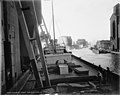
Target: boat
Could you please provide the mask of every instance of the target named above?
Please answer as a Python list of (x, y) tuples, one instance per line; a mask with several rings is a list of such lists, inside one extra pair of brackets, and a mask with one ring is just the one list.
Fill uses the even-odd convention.
[(96, 42), (96, 45), (93, 45), (95, 46), (90, 48), (94, 53), (101, 54), (110, 53), (111, 49), (111, 42), (108, 40), (101, 40), (99, 41)]
[(103, 54), (110, 53), (110, 50), (109, 49), (105, 49), (95, 48), (92, 47), (89, 49), (93, 51), (93, 53), (98, 54)]
[[(119, 93), (119, 75), (117, 75), (111, 72), (109, 73), (110, 75), (111, 83), (100, 83), (102, 82), (99, 77), (97, 73), (102, 72), (103, 69), (106, 74), (107, 70), (104, 69), (99, 67), (80, 58), (72, 54), (72, 52), (68, 52), (64, 46), (57, 45), (55, 42), (55, 37), (51, 44), (43, 49), (42, 50), (38, 32), (37, 27), (33, 28), (32, 25), (35, 24), (36, 26), (37, 20), (34, 18), (37, 18), (34, 12), (40, 12), (37, 10), (33, 10), (35, 6), (33, 6), (34, 4), (32, 0), (28, 1), (21, 1), (21, 0), (18, 2), (7, 2), (13, 9), (12, 3), (15, 7), (16, 6), (19, 22), (22, 27), (20, 27), (23, 34), (23, 39), (19, 39), (25, 43), (23, 46), (26, 46), (28, 53), (27, 55), (29, 55), (30, 63), (29, 65), (25, 64), (28, 69), (22, 72), (19, 76), (12, 85), (10, 85), (7, 89), (3, 86), (5, 85), (9, 85), (8, 83), (13, 82), (11, 81), (12, 77), (7, 77), (11, 79), (9, 81), (7, 84), (2, 83), (2, 94), (57, 94), (55, 93), (62, 94), (71, 94), (69, 93), (76, 94), (84, 94), (82, 93), (89, 94), (101, 94), (108, 93), (106, 94), (116, 93), (114, 94)], [(32, 48), (32, 43), (34, 46), (36, 42), (37, 44), (37, 48), (38, 48), (36, 51), (36, 48)], [(11, 76), (11, 72), (10, 72), (5, 73)], [(33, 38), (33, 34), (36, 35), (36, 41), (34, 37)], [(23, 48), (21, 53), (25, 53)], [(33, 33), (32, 29), (35, 29), (35, 32)], [(29, 38), (29, 36), (32, 36), (32, 38)], [(27, 5), (29, 7), (24, 7)], [(29, 63), (29, 60), (28, 62), (25, 63)], [(21, 55), (16, 56), (17, 57)], [(25, 59), (27, 59), (26, 56)], [(22, 10), (23, 12), (20, 11)], [(27, 9), (27, 14), (26, 12)], [(32, 17), (31, 15), (32, 12)]]
[(92, 52), (96, 54), (100, 54), (99, 50), (95, 49), (92, 49)]
[(98, 49), (92, 49), (93, 52), (97, 54), (103, 54), (110, 53), (110, 50)]

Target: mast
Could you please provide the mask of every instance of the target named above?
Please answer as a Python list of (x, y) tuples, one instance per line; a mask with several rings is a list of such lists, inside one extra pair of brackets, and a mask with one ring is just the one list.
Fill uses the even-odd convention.
[[(1, 32), (0, 32), (0, 57), (2, 59), (3, 56), (2, 56), (2, 50), (4, 50), (2, 49), (2, 45), (4, 45), (2, 44), (2, 32), (4, 32), (2, 31), (2, 24), (1, 21), (2, 21), (2, 1), (0, 1), (0, 30)], [(3, 60), (0, 60), (0, 63), (2, 63), (3, 64), (3, 62), (2, 62)], [(1, 78), (0, 78), (0, 84), (1, 84)], [(2, 88), (2, 85), (0, 86), (0, 88)], [(1, 72), (0, 72), (0, 76), (1, 76)], [(0, 93), (1, 93), (1, 89), (0, 89)], [(1, 65), (0, 66), (1, 67)], [(1, 68), (2, 69), (2, 68)], [(2, 71), (2, 70), (1, 71)]]
[(55, 42), (55, 32), (54, 19), (54, 13), (53, 4), (53, 0), (52, 1), (52, 14), (53, 26), (53, 38), (54, 36), (53, 41), (54, 51), (56, 49)]

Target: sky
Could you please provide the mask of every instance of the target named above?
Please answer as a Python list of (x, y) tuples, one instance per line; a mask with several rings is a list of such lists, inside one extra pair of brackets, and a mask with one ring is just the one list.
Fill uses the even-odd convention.
[[(54, 12), (55, 20), (55, 32), (56, 38), (59, 38), (61, 36), (71, 36), (74, 42), (75, 41), (78, 39), (85, 39), (89, 42), (95, 43), (98, 40), (109, 40), (110, 38), (110, 18), (113, 12), (113, 7), (118, 3), (120, 3), (120, 0), (53, 0)], [(53, 39), (52, 24), (52, 6), (51, 2), (52, 0), (42, 0), (42, 13), (46, 23), (48, 29)]]

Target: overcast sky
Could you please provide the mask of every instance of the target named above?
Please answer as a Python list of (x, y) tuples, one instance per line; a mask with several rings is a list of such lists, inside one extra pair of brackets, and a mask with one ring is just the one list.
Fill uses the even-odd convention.
[[(113, 8), (116, 4), (120, 2), (120, 0), (53, 0), (54, 4), (55, 25), (56, 34), (56, 38), (58, 38), (60, 36), (71, 36), (74, 41), (75, 41), (80, 38), (81, 39), (85, 39), (88, 41), (94, 42), (98, 40), (107, 39), (111, 38), (110, 37), (110, 18), (112, 14), (113, 10)], [(53, 36), (52, 29), (52, 15), (51, 13), (52, 9), (51, 4), (51, 0), (42, 0), (42, 12), (46, 23), (49, 31), (50, 31), (51, 36)]]

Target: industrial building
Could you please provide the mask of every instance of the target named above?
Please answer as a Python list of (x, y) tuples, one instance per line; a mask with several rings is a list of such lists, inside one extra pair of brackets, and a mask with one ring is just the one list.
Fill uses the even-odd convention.
[(59, 36), (58, 43), (58, 44), (68, 46), (71, 44), (72, 46), (72, 40), (71, 36), (61, 36), (60, 38)]
[(114, 51), (119, 52), (120, 50), (120, 5), (118, 2), (118, 4), (114, 6), (113, 11), (113, 13), (110, 19), (110, 39), (112, 43), (112, 48), (111, 46), (113, 52)]

